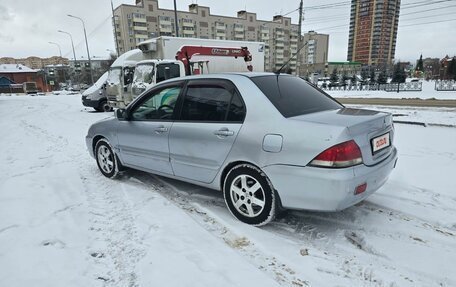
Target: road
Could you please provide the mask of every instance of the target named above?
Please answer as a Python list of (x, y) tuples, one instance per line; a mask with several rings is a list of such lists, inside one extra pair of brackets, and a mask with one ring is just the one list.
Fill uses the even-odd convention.
[(456, 152), (453, 145), (456, 140), (456, 129), (450, 128), (396, 125), (395, 143), (399, 150), (399, 162), (387, 184), (367, 200), (341, 212), (328, 213), (290, 211), (262, 229), (242, 224), (230, 215), (219, 192), (129, 169), (118, 181), (104, 178), (98, 170), (94, 159), (89, 157), (83, 139), (91, 122), (113, 115), (94, 112), (81, 106), (80, 96), (0, 97), (0, 128), (5, 136), (0, 138), (0, 146), (4, 152), (0, 154), (0, 286), (76, 287), (83, 286), (109, 287), (128, 286), (287, 286), (380, 286), (384, 287), (411, 286), (456, 286), (456, 276), (453, 271), (456, 258), (456, 199), (453, 179), (456, 168)]
[(451, 108), (456, 107), (456, 100), (446, 100), (428, 99), (424, 100), (420, 99), (405, 99), (383, 98), (335, 98), (343, 104), (355, 105), (366, 105), (399, 106), (403, 106), (426, 107), (447, 107)]

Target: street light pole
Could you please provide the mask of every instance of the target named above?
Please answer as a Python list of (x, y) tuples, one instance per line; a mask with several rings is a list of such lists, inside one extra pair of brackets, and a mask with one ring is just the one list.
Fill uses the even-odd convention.
[[(70, 37), (73, 54), (74, 60), (74, 69), (76, 70), (76, 65), (77, 61), (75, 51), (72, 35), (70, 33), (60, 30), (58, 30), (58, 32), (66, 34)], [(75, 72), (73, 76), (73, 80), (74, 78), (77, 83), (77, 81), (76, 72)], [(70, 82), (71, 80), (71, 74), (70, 76)]]
[(50, 44), (56, 45), (58, 48), (59, 49), (60, 61), (62, 61), (62, 56), (61, 49), (60, 45), (54, 42), (47, 42)]
[(91, 61), (89, 50), (87, 37), (86, 33), (85, 24), (82, 18), (68, 14), (67, 16), (78, 19), (80, 20), (83, 26), (84, 34), (86, 45), (87, 52), (89, 64), (90, 73), (91, 77), (91, 82), (93, 86), (94, 83), (92, 68)]
[(58, 30), (58, 32), (63, 33), (69, 35), (71, 42), (73, 53), (74, 61), (76, 64), (76, 56), (74, 47), (72, 35), (70, 33), (60, 30)]
[[(59, 44), (54, 42), (49, 42), (47, 43), (52, 44), (57, 46), (59, 50), (60, 60), (61, 67), (63, 71), (63, 77), (65, 82), (66, 82), (66, 78), (65, 71), (63, 67), (63, 62), (62, 62), (63, 60), (62, 55), (61, 48)], [(55, 70), (58, 71), (58, 69)], [(57, 79), (58, 81), (58, 78)]]

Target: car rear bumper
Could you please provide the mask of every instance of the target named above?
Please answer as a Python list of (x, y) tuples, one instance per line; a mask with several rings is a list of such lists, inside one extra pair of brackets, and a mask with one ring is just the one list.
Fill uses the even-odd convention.
[[(351, 168), (333, 169), (310, 167), (304, 167), (284, 165), (273, 165), (262, 168), (271, 181), (278, 193), (283, 207), (290, 209), (299, 209), (325, 211), (338, 211), (349, 207), (363, 200), (384, 185), (396, 164), (397, 158), (397, 151), (394, 147), (390, 156), (374, 166), (359, 165)], [(365, 183), (367, 184), (367, 189), (360, 194), (355, 195), (355, 188)]]

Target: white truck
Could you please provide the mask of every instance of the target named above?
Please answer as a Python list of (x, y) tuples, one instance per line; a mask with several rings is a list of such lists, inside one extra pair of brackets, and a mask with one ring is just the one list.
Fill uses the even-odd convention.
[[(171, 37), (163, 36), (139, 43), (138, 48), (142, 52), (140, 56), (137, 49), (128, 52), (119, 57), (122, 61), (115, 61), (112, 66), (113, 78), (119, 78), (118, 82), (123, 82), (122, 85), (118, 84), (118, 90), (110, 89), (110, 81), (108, 78), (108, 97), (111, 107), (125, 107), (138, 95), (150, 87), (166, 79), (195, 74), (226, 72), (244, 72), (251, 71), (264, 72), (264, 42), (251, 42)], [(130, 77), (131, 66), (135, 62), (134, 76)]]
[(141, 61), (137, 63), (135, 68), (132, 86), (132, 98), (135, 98), (151, 86), (165, 80), (185, 75), (185, 69), (184, 65), (181, 61), (175, 60), (160, 60), (155, 59), (151, 60), (147, 60)]
[(108, 104), (113, 108), (125, 108), (126, 106), (125, 101), (131, 102), (131, 85), (136, 64), (140, 61), (145, 60), (145, 55), (140, 49), (134, 49), (121, 55), (114, 61), (109, 70), (106, 86), (106, 95), (108, 100)]

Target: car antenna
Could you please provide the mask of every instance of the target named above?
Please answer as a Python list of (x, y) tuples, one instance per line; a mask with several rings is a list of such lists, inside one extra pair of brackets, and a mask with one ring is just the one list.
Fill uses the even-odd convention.
[(275, 73), (275, 74), (279, 75), (283, 68), (294, 58), (298, 55), (302, 48), (303, 49), (306, 45), (307, 47), (308, 41), (304, 43), (297, 51), (294, 55), (287, 60), (288, 61), (284, 63)]

